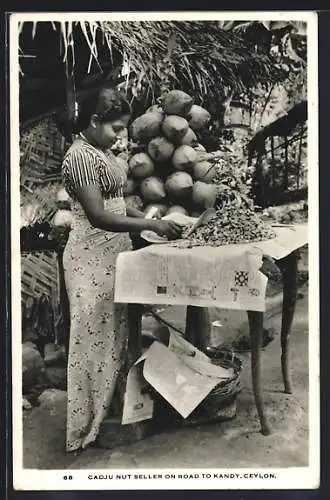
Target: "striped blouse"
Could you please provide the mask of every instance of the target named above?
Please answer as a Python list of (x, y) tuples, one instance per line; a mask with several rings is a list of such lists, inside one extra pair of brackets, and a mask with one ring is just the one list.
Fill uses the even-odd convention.
[(62, 166), (62, 177), (64, 186), (72, 200), (77, 200), (76, 195), (77, 188), (92, 185), (99, 186), (104, 199), (110, 199), (123, 197), (123, 187), (126, 181), (126, 174), (121, 165), (117, 162), (115, 157), (111, 151), (103, 152), (89, 144), (84, 138), (79, 137), (73, 143), (65, 155)]

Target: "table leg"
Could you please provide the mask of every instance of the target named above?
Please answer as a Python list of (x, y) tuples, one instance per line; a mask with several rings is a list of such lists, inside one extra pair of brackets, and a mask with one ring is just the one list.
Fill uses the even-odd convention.
[(211, 330), (209, 312), (207, 308), (198, 307), (188, 305), (186, 313), (186, 319), (185, 338), (192, 344), (199, 349), (203, 350), (210, 344)]
[(128, 353), (129, 361), (130, 365), (136, 361), (140, 357), (142, 353), (142, 339), (141, 335), (142, 325), (142, 320), (143, 306), (139, 304), (128, 304), (128, 326), (129, 330), (128, 335)]
[(268, 435), (272, 433), (265, 414), (261, 383), (261, 353), (263, 329), (263, 313), (255, 311), (247, 311), (250, 331), (251, 343), (251, 362), (252, 382), (255, 401), (260, 421), (262, 435)]
[(285, 393), (292, 394), (292, 386), (290, 372), (289, 347), (289, 340), (295, 309), (297, 297), (297, 273), (299, 253), (298, 251), (294, 251), (283, 259), (278, 262), (278, 266), (281, 270), (283, 282), (283, 300), (282, 313), (281, 336), (281, 367)]

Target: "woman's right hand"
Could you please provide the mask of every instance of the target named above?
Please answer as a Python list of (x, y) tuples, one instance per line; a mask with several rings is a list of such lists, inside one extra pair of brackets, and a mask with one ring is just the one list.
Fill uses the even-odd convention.
[(183, 228), (178, 224), (173, 221), (169, 220), (156, 220), (154, 219), (150, 221), (152, 225), (151, 229), (159, 235), (161, 236), (165, 236), (170, 240), (176, 239), (180, 238)]

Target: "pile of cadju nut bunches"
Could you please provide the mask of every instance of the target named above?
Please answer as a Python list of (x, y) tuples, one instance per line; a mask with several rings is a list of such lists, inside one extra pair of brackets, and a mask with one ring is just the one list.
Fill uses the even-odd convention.
[(196, 229), (190, 236), (186, 236), (190, 227), (185, 228), (182, 235), (183, 240), (173, 244), (180, 247), (188, 248), (196, 246), (219, 246), (231, 244), (236, 244), (268, 240), (277, 236), (274, 232), (261, 218), (253, 209), (243, 204), (232, 203), (223, 205), (220, 209), (217, 209), (214, 217), (207, 224)]
[(174, 245), (188, 247), (202, 245), (216, 246), (257, 241), (273, 238), (275, 234), (254, 210), (252, 201), (244, 194), (244, 190), (227, 185), (219, 169), (223, 169), (219, 161), (221, 152), (207, 153), (198, 140), (210, 125), (211, 115), (207, 110), (193, 103), (193, 98), (183, 91), (173, 89), (161, 97), (158, 104), (150, 107), (147, 111), (132, 122), (129, 131), (130, 139), (134, 146), (128, 160), (128, 179), (125, 188), (126, 203), (148, 212), (152, 207), (157, 207), (160, 217), (175, 212), (197, 217), (207, 208), (216, 208), (216, 216), (206, 225), (200, 227), (187, 238), (188, 228), (183, 231), (182, 240)]
[(204, 147), (198, 142), (198, 137), (203, 130), (208, 128), (211, 116), (207, 110), (193, 103), (193, 98), (181, 90), (172, 90), (161, 97), (158, 104), (150, 107), (145, 113), (134, 120), (131, 125), (129, 131), (130, 139), (136, 147), (130, 155), (128, 162), (128, 178), (124, 193), (127, 203), (147, 211), (153, 206), (157, 207), (161, 216), (174, 212), (198, 216), (205, 208), (214, 206), (217, 193), (217, 188), (213, 181), (216, 175), (216, 167), (214, 163), (214, 155), (206, 153)]

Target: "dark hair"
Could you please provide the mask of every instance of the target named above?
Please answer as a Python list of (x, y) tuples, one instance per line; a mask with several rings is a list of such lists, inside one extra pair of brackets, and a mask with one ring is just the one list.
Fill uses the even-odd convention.
[(96, 92), (82, 99), (78, 104), (78, 117), (74, 120), (69, 118), (65, 119), (66, 112), (62, 113), (62, 120), (57, 121), (63, 123), (57, 123), (60, 132), (65, 135), (78, 133), (88, 127), (92, 115), (97, 114), (101, 122), (113, 121), (125, 115), (131, 115), (131, 107), (127, 100), (121, 95), (119, 91), (109, 85), (105, 85)]

